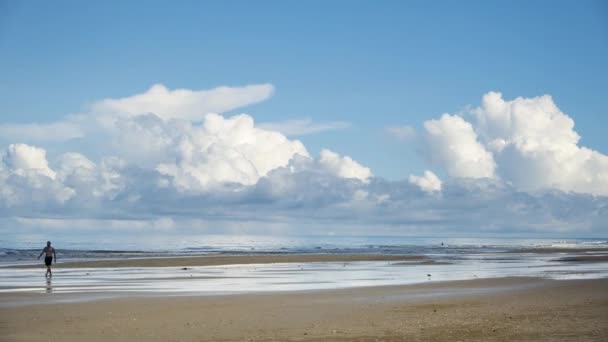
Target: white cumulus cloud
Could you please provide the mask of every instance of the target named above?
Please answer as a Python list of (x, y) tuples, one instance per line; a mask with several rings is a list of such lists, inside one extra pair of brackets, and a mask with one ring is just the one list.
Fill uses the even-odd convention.
[(340, 155), (327, 149), (321, 150), (319, 162), (320, 166), (333, 174), (340, 177), (357, 179), (362, 181), (367, 182), (373, 175), (370, 169), (358, 163), (348, 156), (341, 157)]
[(496, 165), (492, 155), (478, 140), (477, 135), (471, 124), (459, 116), (455, 115), (444, 114), (439, 119), (431, 120), (424, 122), (426, 133), (425, 137), (430, 158), (432, 162), (444, 168), (450, 176), (454, 177), (473, 178), (487, 178), (494, 177)]
[[(425, 122), (420, 141), (424, 142), (431, 161), (445, 171), (443, 180), (430, 170), (400, 181), (390, 181), (374, 176), (371, 170), (346, 154), (323, 149), (318, 156), (311, 156), (303, 144), (268, 126), (257, 125), (252, 116), (245, 114), (227, 116), (208, 112), (226, 110), (264, 96), (247, 97), (237, 91), (234, 100), (222, 100), (223, 91), (182, 91), (156, 86), (146, 93), (109, 101), (100, 101), (86, 115), (67, 117), (66, 121), (79, 127), (84, 134), (62, 134), (79, 138), (79, 142), (51, 147), (31, 143), (11, 144), (0, 150), (0, 232), (12, 232), (18, 227), (33, 232), (40, 227), (57, 225), (76, 230), (80, 224), (100, 231), (110, 223), (117, 231), (130, 228), (177, 231), (185, 225), (194, 233), (204, 225), (219, 233), (251, 225), (261, 234), (270, 229), (317, 233), (330, 229), (350, 233), (450, 233), (466, 231), (500, 233), (519, 229), (523, 232), (552, 232), (605, 234), (608, 215), (607, 156), (581, 146), (572, 119), (560, 111), (549, 96), (507, 101), (498, 93), (486, 93), (480, 107), (459, 116), (446, 114), (437, 119)], [(293, 125), (301, 132), (320, 130), (323, 123), (305, 122)], [(410, 130), (403, 126), (393, 131), (408, 137)], [(79, 149), (80, 145), (95, 146), (95, 152)], [(36, 127), (31, 133), (43, 132), (44, 128)]]
[(483, 96), (481, 106), (470, 111), (472, 123), (457, 115), (444, 114), (440, 119), (425, 121), (427, 150), (429, 158), (436, 164), (442, 166), (451, 177), (480, 178), (498, 178), (510, 183), (522, 190), (529, 191), (549, 189), (598, 195), (608, 195), (608, 156), (585, 147), (578, 145), (580, 136), (574, 129), (574, 121), (559, 109), (551, 97), (547, 95), (530, 98), (519, 97), (509, 101), (502, 98), (502, 93), (490, 92)]
[(45, 207), (66, 202), (74, 196), (74, 191), (57, 181), (56, 172), (50, 168), (46, 155), (46, 151), (41, 148), (24, 144), (11, 144), (3, 154), (0, 163), (0, 207), (29, 206), (29, 210), (36, 211), (37, 206)]
[(88, 201), (94, 198), (104, 198), (111, 199), (124, 188), (125, 184), (121, 171), (124, 166), (124, 162), (116, 158), (104, 158), (99, 166), (82, 154), (70, 152), (62, 154), (58, 159), (57, 178), (63, 185), (74, 190), (75, 194), (82, 197), (88, 197)]
[(580, 137), (574, 129), (574, 121), (559, 109), (551, 97), (547, 95), (531, 98), (519, 97), (510, 101), (503, 100), (501, 93), (491, 92), (484, 95), (481, 106), (473, 112), (477, 120), (476, 129), (489, 149), (493, 152), (498, 166), (497, 170), (500, 177), (525, 190), (548, 188), (585, 193), (608, 195), (608, 157), (598, 152), (578, 145)]
[(432, 171), (426, 170), (422, 176), (410, 175), (408, 179), (409, 182), (419, 187), (421, 190), (429, 193), (441, 191), (442, 182)]
[(115, 195), (124, 189), (124, 178), (121, 173), (124, 163), (115, 158), (104, 158), (99, 166), (83, 155), (76, 153), (65, 153), (59, 156), (52, 167), (47, 159), (46, 150), (40, 147), (23, 144), (14, 144), (9, 146), (0, 159), (0, 207), (18, 207), (35, 212), (36, 208), (58, 209), (71, 201), (76, 201), (78, 206), (96, 206), (95, 201), (113, 199)]
[(23, 175), (29, 173), (34, 173), (46, 176), (54, 180), (56, 174), (53, 170), (49, 168), (48, 162), (46, 158), (46, 152), (44, 149), (24, 144), (10, 144), (3, 158), (4, 164), (15, 173)]
[(227, 183), (235, 183), (243, 185), (251, 185), (274, 169), (287, 166), (290, 160), (296, 155), (308, 156), (308, 152), (302, 143), (296, 140), (290, 140), (280, 133), (262, 129), (255, 127), (252, 116), (242, 114), (228, 118), (215, 114), (207, 114), (204, 119), (202, 126), (191, 126), (179, 136), (179, 141), (176, 141), (175, 162), (158, 164), (157, 170), (162, 174), (170, 177), (172, 184), (181, 191), (203, 191)]

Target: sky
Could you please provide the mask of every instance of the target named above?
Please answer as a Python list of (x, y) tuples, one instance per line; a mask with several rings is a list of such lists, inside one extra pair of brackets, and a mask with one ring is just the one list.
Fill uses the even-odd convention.
[(33, 233), (53, 229), (64, 232), (106, 231), (110, 235), (145, 230), (163, 233), (208, 232), (316, 234), (525, 235), (608, 236), (608, 143), (604, 131), (608, 124), (605, 102), (608, 65), (608, 6), (603, 1), (380, 1), (178, 1), (123, 2), (35, 1), (0, 1), (0, 230), (10, 234)]

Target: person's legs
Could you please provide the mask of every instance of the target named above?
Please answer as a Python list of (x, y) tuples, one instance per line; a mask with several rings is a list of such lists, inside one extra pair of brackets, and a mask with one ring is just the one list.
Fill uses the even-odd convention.
[(45, 260), (45, 264), (47, 267), (47, 271), (45, 275), (45, 277), (50, 276), (52, 276), (51, 266), (52, 264), (52, 257), (46, 257)]

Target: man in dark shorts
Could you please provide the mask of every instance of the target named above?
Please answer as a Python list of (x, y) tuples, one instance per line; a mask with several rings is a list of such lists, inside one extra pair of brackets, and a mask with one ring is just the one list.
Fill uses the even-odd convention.
[(47, 271), (45, 275), (45, 277), (52, 277), (51, 265), (54, 257), (55, 262), (56, 264), (56, 253), (55, 248), (51, 246), (51, 242), (47, 240), (47, 246), (43, 248), (43, 249), (39, 256), (38, 255), (38, 260), (44, 253), (45, 255), (45, 264), (47, 267)]

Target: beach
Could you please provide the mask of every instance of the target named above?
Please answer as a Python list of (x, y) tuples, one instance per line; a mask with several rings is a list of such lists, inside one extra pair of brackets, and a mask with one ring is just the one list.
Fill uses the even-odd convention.
[(0, 341), (368, 341), (606, 341), (608, 337), (608, 267), (606, 247), (590, 246), (519, 248), (479, 244), (478, 246), (382, 247), (385, 251), (402, 253), (375, 253), (377, 246), (364, 247), (365, 253), (350, 253), (332, 248), (320, 253), (314, 244), (306, 252), (276, 251), (251, 253), (227, 252), (218, 254), (149, 256), (137, 252), (135, 257), (117, 257), (114, 251), (100, 257), (100, 252), (68, 252), (53, 268), (53, 278), (43, 278), (44, 266), (27, 261), (29, 249), (12, 254), (24, 259), (7, 260), (0, 267)]
[(0, 309), (0, 342), (300, 342), (381, 342), (608, 342), (608, 118), (605, 99), (608, 67), (608, 0), (568, 1), (204, 1), (0, 1)]
[[(316, 291), (284, 292), (220, 296), (156, 296), (8, 307), (0, 308), (0, 335), (3, 341), (294, 341), (563, 341), (605, 341), (608, 336), (608, 279), (560, 281), (531, 278), (500, 278), (479, 280), (431, 283), (412, 285)], [(34, 296), (34, 294), (10, 294), (5, 296)]]

